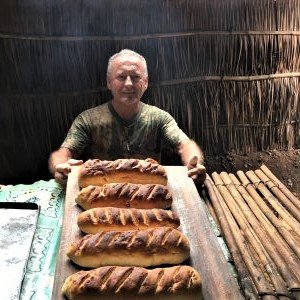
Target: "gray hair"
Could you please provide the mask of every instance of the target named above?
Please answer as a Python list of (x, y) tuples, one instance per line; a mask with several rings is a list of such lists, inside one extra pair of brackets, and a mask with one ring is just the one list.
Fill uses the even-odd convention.
[(143, 65), (144, 69), (144, 75), (147, 76), (148, 76), (147, 64), (145, 59), (143, 56), (132, 50), (126, 49), (124, 49), (110, 57), (108, 62), (107, 71), (107, 77), (108, 79), (111, 73), (113, 63), (118, 57), (123, 56), (134, 56), (140, 59)]

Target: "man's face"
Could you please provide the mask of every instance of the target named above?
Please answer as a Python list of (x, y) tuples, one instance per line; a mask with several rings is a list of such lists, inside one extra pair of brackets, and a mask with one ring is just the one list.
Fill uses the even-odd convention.
[(115, 59), (112, 65), (111, 72), (107, 81), (108, 88), (112, 92), (113, 96), (115, 102), (120, 104), (131, 105), (135, 104), (139, 102), (148, 85), (148, 78), (145, 74), (145, 70), (141, 61), (138, 57), (126, 55), (127, 56), (121, 56)]

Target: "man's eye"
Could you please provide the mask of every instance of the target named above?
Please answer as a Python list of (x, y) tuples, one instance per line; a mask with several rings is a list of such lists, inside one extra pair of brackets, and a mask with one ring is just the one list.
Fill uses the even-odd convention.
[(118, 80), (126, 80), (126, 76), (120, 75), (116, 78), (118, 78)]
[(134, 81), (136, 81), (140, 80), (141, 77), (137, 75), (133, 76), (130, 78)]

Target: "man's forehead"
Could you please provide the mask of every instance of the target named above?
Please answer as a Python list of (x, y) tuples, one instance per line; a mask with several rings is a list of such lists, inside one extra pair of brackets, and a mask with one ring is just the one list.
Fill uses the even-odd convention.
[(123, 56), (121, 57), (116, 59), (113, 64), (113, 69), (118, 72), (122, 71), (123, 70), (129, 70), (140, 72), (144, 71), (144, 67), (140, 59), (136, 57), (132, 56), (128, 56), (124, 57)]
[(115, 67), (130, 66), (134, 66), (138, 68), (142, 68), (144, 67), (142, 61), (138, 57), (132, 56), (130, 56), (126, 55), (128, 56), (123, 56), (117, 57), (113, 63), (114, 68)]
[(143, 71), (141, 67), (139, 67), (135, 64), (129, 64), (126, 63), (122, 64), (116, 65), (115, 69), (114, 67), (116, 73), (127, 72), (127, 71), (131, 72), (135, 72), (139, 73)]

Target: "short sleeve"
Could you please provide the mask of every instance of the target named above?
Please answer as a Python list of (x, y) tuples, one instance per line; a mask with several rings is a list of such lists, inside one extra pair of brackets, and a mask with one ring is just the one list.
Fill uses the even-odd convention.
[(165, 112), (163, 119), (162, 130), (162, 136), (167, 145), (171, 145), (171, 146), (175, 147), (181, 142), (184, 140), (190, 139), (189, 138), (179, 127), (176, 121), (175, 120), (169, 113)]
[(89, 145), (91, 142), (91, 136), (90, 131), (87, 120), (84, 116), (83, 114), (79, 114), (73, 122), (64, 141), (61, 146), (61, 147), (65, 147), (70, 149), (80, 156), (85, 150)]

